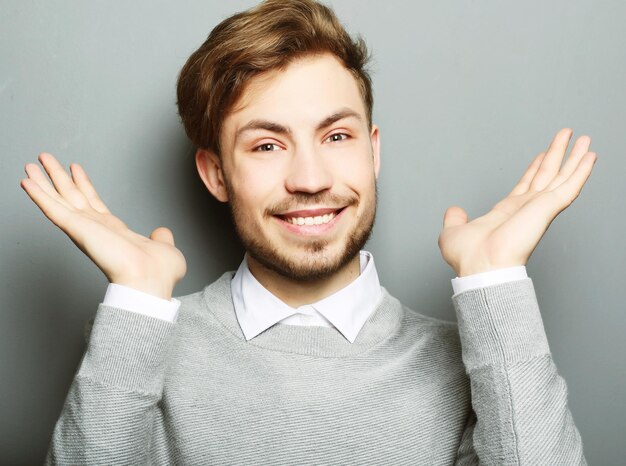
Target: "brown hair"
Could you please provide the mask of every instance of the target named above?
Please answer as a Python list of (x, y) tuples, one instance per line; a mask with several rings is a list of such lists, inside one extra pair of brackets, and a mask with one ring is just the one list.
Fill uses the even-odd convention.
[(365, 105), (368, 124), (371, 130), (373, 99), (371, 79), (365, 66), (370, 59), (364, 40), (359, 36), (353, 41), (330, 8), (313, 0), (267, 0), (252, 8), (236, 14), (224, 20), (213, 29), (204, 43), (191, 55), (182, 69), (177, 84), (177, 101), (179, 113), (188, 136), (197, 147), (209, 149), (220, 156), (221, 146), (220, 136), (223, 120), (241, 96), (249, 80), (258, 74), (272, 70), (282, 69), (295, 59), (311, 54), (329, 52), (336, 56), (355, 77)]

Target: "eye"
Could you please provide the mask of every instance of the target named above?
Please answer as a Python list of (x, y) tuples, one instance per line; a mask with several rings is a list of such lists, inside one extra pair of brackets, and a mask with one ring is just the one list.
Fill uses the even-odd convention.
[[(253, 148), (253, 151), (264, 152), (274, 151), (279, 150), (278, 145), (276, 144), (270, 143), (266, 143), (260, 145)], [(276, 146), (276, 149), (271, 148)]]
[(343, 133), (336, 133), (331, 135), (325, 140), (328, 141), (333, 142), (337, 142), (348, 139), (349, 137), (347, 134)]

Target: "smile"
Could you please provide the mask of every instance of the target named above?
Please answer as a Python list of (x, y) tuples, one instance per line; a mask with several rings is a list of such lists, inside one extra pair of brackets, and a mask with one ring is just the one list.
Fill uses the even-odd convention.
[(304, 234), (319, 234), (325, 232), (335, 224), (337, 219), (341, 214), (345, 208), (336, 209), (328, 208), (324, 209), (304, 210), (291, 212), (279, 215), (276, 215), (283, 225), (293, 232)]
[(336, 215), (335, 213), (329, 213), (331, 214), (326, 214), (322, 216), (308, 217), (284, 217), (284, 220), (295, 225), (315, 225), (326, 224), (330, 222)]

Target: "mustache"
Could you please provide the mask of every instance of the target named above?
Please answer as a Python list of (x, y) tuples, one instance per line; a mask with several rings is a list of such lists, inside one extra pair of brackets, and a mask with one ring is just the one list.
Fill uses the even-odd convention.
[(286, 212), (296, 210), (302, 210), (310, 206), (317, 206), (321, 205), (333, 207), (341, 208), (358, 204), (358, 196), (347, 196), (324, 192), (319, 192), (310, 194), (301, 192), (298, 192), (285, 199), (278, 202), (267, 209), (268, 215), (275, 215)]

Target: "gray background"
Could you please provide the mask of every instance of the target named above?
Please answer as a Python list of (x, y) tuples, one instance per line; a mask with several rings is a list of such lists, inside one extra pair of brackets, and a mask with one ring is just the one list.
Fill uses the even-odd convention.
[[(450, 300), (452, 272), (440, 257), (437, 242), (444, 208), (459, 203), (476, 217), (509, 192), (533, 156), (544, 149), (560, 127), (573, 127), (575, 136), (589, 134), (600, 159), (580, 198), (554, 222), (527, 266), (535, 283), (553, 355), (569, 386), (569, 402), (591, 464), (623, 464), (623, 442), (626, 430), (624, 340), (625, 176), (626, 66), (626, 3), (618, 1), (528, 1), (368, 2), (352, 0), (331, 2), (351, 32), (363, 34), (374, 53), (375, 119), (383, 131), (379, 213), (369, 249), (374, 254), (383, 285), (406, 304), (426, 314), (450, 320), (455, 319)], [(239, 263), (242, 253), (232, 233), (227, 210), (211, 199), (194, 171), (193, 151), (179, 124), (175, 106), (175, 80), (182, 64), (218, 21), (254, 2), (191, 1), (187, 2), (1, 1), (0, 30), (0, 203), (3, 216), (0, 247), (2, 315), (0, 327), (0, 464), (41, 464), (52, 431), (84, 347), (83, 324), (93, 316), (107, 286), (104, 276), (37, 208), (19, 187), (24, 165), (44, 150), (55, 154), (66, 167), (73, 161), (83, 164), (108, 206), (134, 230), (146, 234), (159, 225), (170, 226), (188, 262), (188, 274), (175, 290), (178, 296), (196, 291)]]

